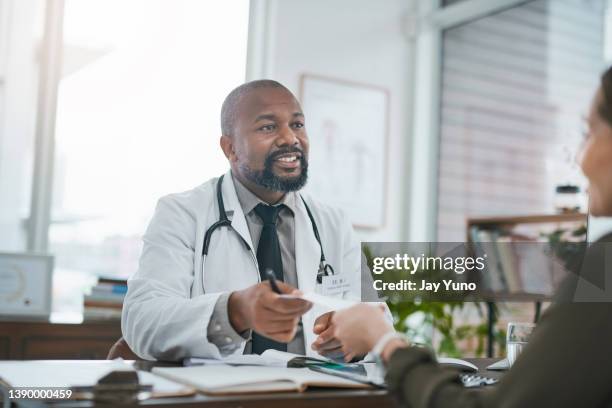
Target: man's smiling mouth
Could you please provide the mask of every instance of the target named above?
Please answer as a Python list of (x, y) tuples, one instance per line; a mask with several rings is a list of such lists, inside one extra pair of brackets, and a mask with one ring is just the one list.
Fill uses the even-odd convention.
[(280, 154), (273, 159), (274, 166), (278, 169), (283, 171), (292, 172), (296, 171), (302, 167), (302, 154), (298, 152), (292, 152)]
[(278, 161), (287, 162), (293, 162), (299, 159), (298, 158), (298, 157), (294, 155), (293, 156), (289, 156), (281, 157), (277, 159)]
[(287, 163), (292, 163), (297, 161), (301, 158), (301, 154), (297, 153), (286, 153), (288, 154), (283, 154), (279, 156), (274, 159), (276, 161)]

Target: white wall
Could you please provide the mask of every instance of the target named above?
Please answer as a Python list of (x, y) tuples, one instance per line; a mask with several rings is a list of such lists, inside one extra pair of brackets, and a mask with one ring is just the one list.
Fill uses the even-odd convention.
[(404, 33), (404, 21), (412, 6), (412, 1), (400, 0), (307, 0), (273, 0), (268, 2), (268, 18), (266, 28), (266, 54), (259, 74), (279, 81), (287, 86), (298, 96), (300, 76), (304, 73), (316, 74), (385, 87), (390, 93), (390, 114), (387, 171), (386, 223), (383, 228), (372, 230), (356, 230), (363, 241), (397, 241), (406, 239), (408, 212), (406, 208), (409, 178), (407, 161), (410, 141), (409, 134), (410, 128), (412, 63), (413, 45)]

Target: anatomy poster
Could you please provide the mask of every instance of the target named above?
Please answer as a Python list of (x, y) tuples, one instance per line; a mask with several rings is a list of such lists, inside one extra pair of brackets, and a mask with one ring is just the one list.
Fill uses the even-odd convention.
[(309, 179), (306, 190), (323, 201), (344, 209), (355, 227), (377, 228), (384, 224), (386, 181), (386, 169), (388, 110), (388, 93), (385, 89), (377, 87), (310, 75), (303, 75), (301, 86), (301, 97), (310, 144), (309, 169)]

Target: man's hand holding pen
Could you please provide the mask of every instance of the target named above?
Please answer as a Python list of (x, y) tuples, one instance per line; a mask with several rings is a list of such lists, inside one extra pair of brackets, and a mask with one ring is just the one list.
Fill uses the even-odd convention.
[[(277, 281), (268, 274), (268, 280), (238, 291), (233, 291), (229, 298), (228, 309), (231, 324), (238, 333), (251, 329), (278, 342), (288, 343), (294, 338), (300, 318), (305, 313), (312, 307), (312, 303), (299, 297), (302, 293), (295, 288), (282, 282)], [(283, 295), (295, 295), (293, 296), (281, 296)]]

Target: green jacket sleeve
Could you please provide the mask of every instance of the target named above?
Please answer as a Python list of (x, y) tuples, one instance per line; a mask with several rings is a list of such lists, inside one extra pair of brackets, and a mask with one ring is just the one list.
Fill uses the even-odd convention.
[(463, 388), (454, 372), (439, 366), (428, 351), (413, 347), (398, 350), (392, 355), (388, 366), (387, 379), (390, 392), (396, 396), (402, 405), (412, 408), (442, 408), (493, 407), (516, 408), (533, 407), (546, 408), (605, 407), (612, 406), (612, 323), (612, 303), (566, 303), (551, 306), (543, 316), (525, 349), (512, 368), (497, 385), (485, 390), (471, 390)]

